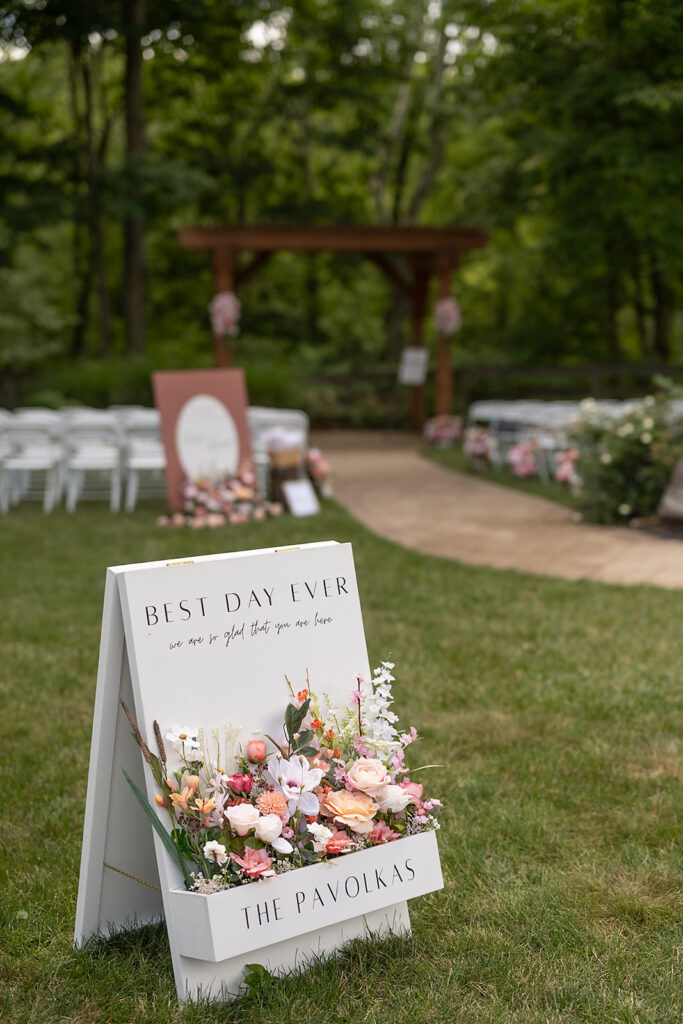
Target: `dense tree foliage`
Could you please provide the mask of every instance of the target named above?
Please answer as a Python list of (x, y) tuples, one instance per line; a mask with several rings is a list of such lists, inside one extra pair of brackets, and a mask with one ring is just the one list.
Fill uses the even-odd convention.
[[(25, 399), (46, 390), (45, 363), (53, 393), (126, 398), (151, 365), (194, 365), (210, 359), (206, 307), (211, 291), (206, 257), (182, 252), (175, 240), (177, 227), (194, 223), (248, 222), (471, 223), (491, 231), (491, 245), (470, 258), (456, 281), (466, 321), (456, 346), (460, 363), (535, 364), (676, 360), (679, 351), (683, 220), (683, 4), (678, 0), (495, 0), (242, 0), (228, 5), (220, 0), (28, 0), (0, 5), (0, 177), (4, 200), (0, 216), (0, 361)], [(291, 365), (302, 374), (393, 366), (405, 335), (405, 309), (376, 269), (357, 256), (281, 254), (245, 287), (238, 359), (270, 366), (251, 375), (255, 388), (275, 401), (297, 398)]]

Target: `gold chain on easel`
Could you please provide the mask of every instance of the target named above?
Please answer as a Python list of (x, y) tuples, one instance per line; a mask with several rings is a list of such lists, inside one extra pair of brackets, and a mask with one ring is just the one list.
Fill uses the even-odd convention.
[(158, 892), (162, 892), (160, 888), (133, 875), (121, 869), (115, 867), (103, 861), (105, 867), (145, 886)]

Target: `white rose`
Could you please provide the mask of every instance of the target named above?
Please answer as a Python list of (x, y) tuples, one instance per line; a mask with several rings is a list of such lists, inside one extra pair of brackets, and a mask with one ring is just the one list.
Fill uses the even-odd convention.
[(332, 837), (333, 831), (323, 824), (314, 823), (308, 825), (308, 831), (312, 834), (314, 849), (317, 852), (325, 852), (328, 842)]
[(224, 814), (232, 829), (236, 832), (238, 836), (245, 836), (255, 827), (260, 815), (260, 813), (257, 808), (250, 804), (237, 804), (239, 805), (229, 806), (225, 809)]
[(398, 813), (404, 810), (411, 802), (413, 798), (411, 794), (406, 792), (403, 788), (397, 785), (389, 784), (372, 797), (378, 805), (379, 809), (382, 813)]
[(652, 435), (648, 432), (644, 432), (641, 436), (641, 442), (646, 445), (652, 443)]
[(281, 835), (282, 829), (282, 821), (278, 815), (272, 813), (260, 817), (255, 826), (255, 836), (263, 842), (271, 845), (277, 837)]
[(612, 460), (611, 454), (605, 452), (600, 455), (600, 460), (602, 464), (607, 465), (611, 464)]
[(212, 861), (221, 866), (227, 862), (227, 854), (226, 847), (215, 840), (211, 840), (204, 845), (203, 850), (203, 855), (208, 861)]

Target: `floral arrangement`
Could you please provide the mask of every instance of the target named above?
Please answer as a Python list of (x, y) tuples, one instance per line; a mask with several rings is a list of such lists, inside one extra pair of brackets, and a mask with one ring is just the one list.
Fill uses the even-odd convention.
[(555, 467), (554, 472), (555, 481), (562, 483), (567, 483), (570, 487), (577, 488), (580, 484), (580, 480), (576, 468), (576, 463), (579, 453), (577, 448), (572, 448), (565, 451), (559, 451), (554, 454)]
[(507, 460), (511, 470), (514, 475), (520, 478), (528, 478), (537, 474), (538, 470), (536, 458), (536, 444), (530, 440), (516, 443), (510, 447), (507, 453)]
[(308, 475), (315, 488), (321, 496), (329, 498), (333, 493), (330, 478), (330, 474), (329, 463), (319, 448), (314, 447), (308, 449), (306, 457), (306, 466)]
[(439, 448), (451, 447), (462, 439), (463, 433), (463, 422), (461, 417), (453, 415), (443, 414), (426, 421), (423, 430), (423, 437), (426, 442)]
[(223, 291), (215, 294), (209, 306), (210, 319), (213, 333), (221, 337), (226, 336), (237, 336), (239, 332), (239, 327), (241, 311), (241, 303), (235, 294), (231, 291)]
[(616, 418), (592, 398), (581, 402), (581, 414), (573, 425), (572, 442), (577, 451), (576, 471), (581, 480), (579, 491), (580, 508), (585, 518), (597, 523), (611, 523), (654, 515), (677, 462), (683, 455), (683, 443), (671, 420), (668, 401), (671, 396), (665, 389), (632, 404), (628, 410)]
[(454, 297), (448, 296), (437, 301), (434, 306), (434, 317), (437, 330), (444, 335), (453, 335), (458, 331), (461, 325), (462, 319), (461, 311), (459, 305)]
[(188, 526), (194, 529), (223, 526), (227, 524), (236, 525), (250, 521), (263, 521), (266, 517), (281, 515), (282, 507), (279, 503), (262, 500), (257, 491), (255, 475), (250, 467), (240, 467), (237, 475), (216, 480), (205, 478), (196, 480), (184, 479), (182, 486), (182, 511), (173, 515), (160, 517), (159, 525), (170, 527)]
[(479, 426), (471, 426), (466, 429), (463, 444), (463, 450), (466, 456), (476, 465), (482, 466), (487, 463), (491, 463), (495, 457), (497, 450), (496, 442), (487, 428)]
[(158, 786), (155, 803), (169, 814), (170, 834), (131, 778), (128, 782), (182, 873), (188, 890), (209, 894), (438, 827), (439, 799), (425, 798), (423, 785), (412, 780), (416, 770), (406, 767), (405, 749), (418, 738), (414, 727), (404, 734), (397, 730), (397, 717), (392, 710), (393, 663), (383, 662), (369, 682), (357, 676), (347, 706), (338, 708), (311, 692), (309, 681), (297, 694), (287, 679), (291, 698), (286, 707), (281, 738), (251, 738), (243, 749), (237, 743), (239, 726), (227, 729), (222, 747), (214, 731), (215, 754), (209, 753), (206, 735), (196, 728), (172, 726), (163, 738), (158, 722), (153, 723), (158, 754), (151, 753), (126, 705), (122, 702), (134, 734)]

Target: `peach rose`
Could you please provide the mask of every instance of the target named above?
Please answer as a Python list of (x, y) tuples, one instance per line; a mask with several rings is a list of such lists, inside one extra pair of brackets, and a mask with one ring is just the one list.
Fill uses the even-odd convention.
[(390, 778), (386, 768), (377, 758), (359, 758), (352, 766), (347, 773), (347, 779), (353, 789), (358, 790), (372, 796), (390, 782)]
[(342, 790), (329, 792), (323, 806), (323, 813), (357, 833), (363, 834), (369, 832), (373, 826), (372, 820), (378, 809), (376, 803), (368, 794), (357, 791)]

